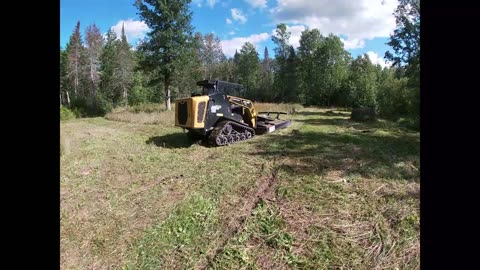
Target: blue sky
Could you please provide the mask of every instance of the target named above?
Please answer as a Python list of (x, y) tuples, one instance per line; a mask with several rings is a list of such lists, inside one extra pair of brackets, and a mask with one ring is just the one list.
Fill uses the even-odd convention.
[[(385, 65), (383, 58), (385, 53), (389, 48), (386, 44), (389, 35), (395, 27), (395, 20), (392, 14), (397, 4), (397, 0), (338, 0), (334, 1), (326, 0), (192, 0), (190, 7), (193, 12), (192, 24), (196, 31), (204, 33), (214, 32), (222, 41), (222, 47), (225, 54), (229, 57), (247, 41), (252, 42), (256, 47), (262, 59), (264, 47), (268, 47), (270, 57), (274, 56), (274, 45), (271, 38), (277, 23), (286, 23), (291, 34), (290, 43), (297, 46), (302, 31), (307, 28), (318, 28), (323, 35), (331, 33), (338, 35), (344, 42), (345, 48), (355, 57), (360, 54), (368, 53), (373, 62)], [(133, 45), (148, 32), (148, 26), (140, 20), (136, 9), (133, 5), (134, 0), (60, 0), (60, 46), (64, 48), (75, 27), (76, 22), (80, 21), (83, 38), (86, 26), (95, 23), (103, 33), (112, 27), (119, 32), (124, 23), (129, 42)]]

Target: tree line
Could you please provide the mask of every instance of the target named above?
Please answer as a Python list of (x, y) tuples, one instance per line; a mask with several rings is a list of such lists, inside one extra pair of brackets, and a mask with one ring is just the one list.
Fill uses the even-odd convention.
[(87, 26), (83, 40), (78, 21), (65, 49), (60, 48), (60, 104), (86, 116), (103, 114), (115, 107), (151, 102), (164, 102), (170, 108), (170, 100), (189, 96), (197, 89), (196, 82), (203, 79), (218, 79), (245, 85), (245, 98), (263, 102), (295, 102), (310, 106), (373, 107), (384, 117), (419, 116), (419, 87), (420, 53), (419, 40), (420, 10), (418, 0), (401, 0), (395, 12), (397, 26), (388, 43), (394, 52), (387, 52), (385, 58), (394, 64), (384, 67), (373, 63), (366, 53), (355, 58), (346, 50), (340, 38), (334, 34), (325, 35), (318, 29), (307, 29), (301, 33), (299, 48), (294, 48), (290, 42), (290, 33), (285, 24), (278, 24), (275, 33), (271, 38), (275, 45), (274, 57), (270, 57), (268, 49), (264, 48), (262, 60), (253, 43), (246, 42), (232, 57), (226, 57), (223, 52), (220, 39), (212, 33), (203, 34), (199, 32), (194, 33), (191, 24), (191, 12), (188, 8), (189, 0), (169, 1), (137, 0), (136, 5), (141, 19), (145, 21), (151, 30), (135, 49), (128, 43), (123, 27), (119, 37), (111, 28), (104, 37), (95, 24)]

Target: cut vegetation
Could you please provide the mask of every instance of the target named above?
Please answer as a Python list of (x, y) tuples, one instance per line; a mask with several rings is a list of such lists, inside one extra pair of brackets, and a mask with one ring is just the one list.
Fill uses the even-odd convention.
[(380, 119), (374, 122), (357, 123), (350, 120), (350, 112), (345, 110), (307, 108), (297, 105), (256, 104), (257, 110), (289, 111), (293, 124), (289, 128), (226, 147), (211, 148), (191, 143), (181, 129), (173, 127), (173, 112), (151, 109), (126, 109), (113, 111), (104, 118), (73, 119), (61, 122), (61, 269), (367, 269), (420, 269), (420, 234), (419, 133), (396, 123)]

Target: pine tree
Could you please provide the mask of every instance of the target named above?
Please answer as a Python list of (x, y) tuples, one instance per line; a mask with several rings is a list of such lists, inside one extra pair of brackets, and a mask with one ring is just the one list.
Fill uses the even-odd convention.
[(235, 50), (235, 54), (234, 54), (233, 58), (234, 74), (232, 82), (237, 83), (239, 82), (239, 68), (240, 56), (237, 50)]
[(175, 72), (182, 63), (182, 57), (184, 57), (193, 43), (191, 20), (192, 14), (189, 8), (190, 0), (179, 0), (175, 1), (167, 0), (136, 0), (135, 5), (139, 11), (140, 18), (145, 21), (149, 28), (153, 30), (147, 34), (146, 40), (139, 46), (139, 50), (146, 52), (144, 61), (141, 63), (143, 68), (147, 70), (158, 70), (158, 79), (163, 79), (167, 110), (171, 110), (170, 97), (170, 87), (172, 83)]
[(98, 27), (94, 24), (87, 27), (85, 32), (86, 40), (86, 49), (88, 68), (89, 77), (91, 93), (92, 97), (96, 97), (96, 94), (98, 87), (100, 79), (100, 75), (99, 71), (100, 65), (100, 57), (103, 46), (103, 37)]
[(271, 57), (270, 59), (269, 54), (267, 46), (265, 46), (264, 53), (264, 57), (262, 63), (263, 70), (266, 72), (270, 72), (271, 70)]
[(262, 68), (261, 71), (261, 75), (259, 81), (259, 87), (257, 95), (261, 102), (271, 101), (273, 100), (272, 95), (273, 80), (273, 76), (271, 64), (272, 60), (269, 56), (268, 50), (266, 46), (265, 45), (264, 53), (264, 57), (261, 63)]
[(132, 53), (130, 44), (128, 43), (124, 28), (124, 24), (122, 27), (121, 38), (117, 48), (116, 61), (116, 71), (117, 76), (115, 76), (118, 80), (119, 85), (121, 89), (122, 104), (126, 104), (128, 101), (128, 92), (132, 85), (134, 77), (134, 73), (133, 70), (135, 65), (134, 58)]
[(197, 33), (192, 46), (189, 46), (185, 53), (185, 57), (182, 57), (182, 61), (179, 63), (179, 67), (174, 75), (176, 83), (176, 87), (172, 90), (172, 97), (177, 98), (189, 97), (192, 93), (198, 89), (196, 83), (202, 76), (204, 71), (202, 65), (201, 56), (200, 52), (202, 46), (198, 34), (200, 33)]
[[(274, 88), (275, 90), (274, 99), (276, 102), (280, 102), (287, 101), (285, 97), (288, 91), (292, 91), (288, 79), (290, 70), (289, 72), (287, 65), (287, 60), (291, 52), (290, 45), (288, 41), (290, 37), (291, 33), (287, 31), (286, 25), (282, 23), (282, 24), (277, 25), (275, 35), (272, 36), (272, 40), (276, 46), (274, 50), (275, 52), (275, 63)], [(294, 60), (290, 57), (290, 61)]]
[(117, 103), (119, 99), (117, 93), (119, 88), (117, 79), (115, 78), (116, 72), (117, 61), (118, 57), (117, 54), (118, 46), (117, 35), (111, 28), (107, 33), (106, 37), (106, 41), (100, 59), (102, 64), (100, 68), (100, 77), (101, 79), (100, 88), (102, 96), (108, 100), (113, 103)]

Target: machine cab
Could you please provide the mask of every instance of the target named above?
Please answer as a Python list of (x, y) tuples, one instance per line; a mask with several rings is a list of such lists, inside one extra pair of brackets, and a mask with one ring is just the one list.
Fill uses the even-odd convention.
[(222, 94), (232, 96), (242, 96), (244, 93), (244, 88), (242, 85), (238, 84), (215, 80), (202, 80), (204, 81), (199, 81), (197, 82), (197, 86), (201, 86), (202, 88), (202, 95), (207, 95)]

